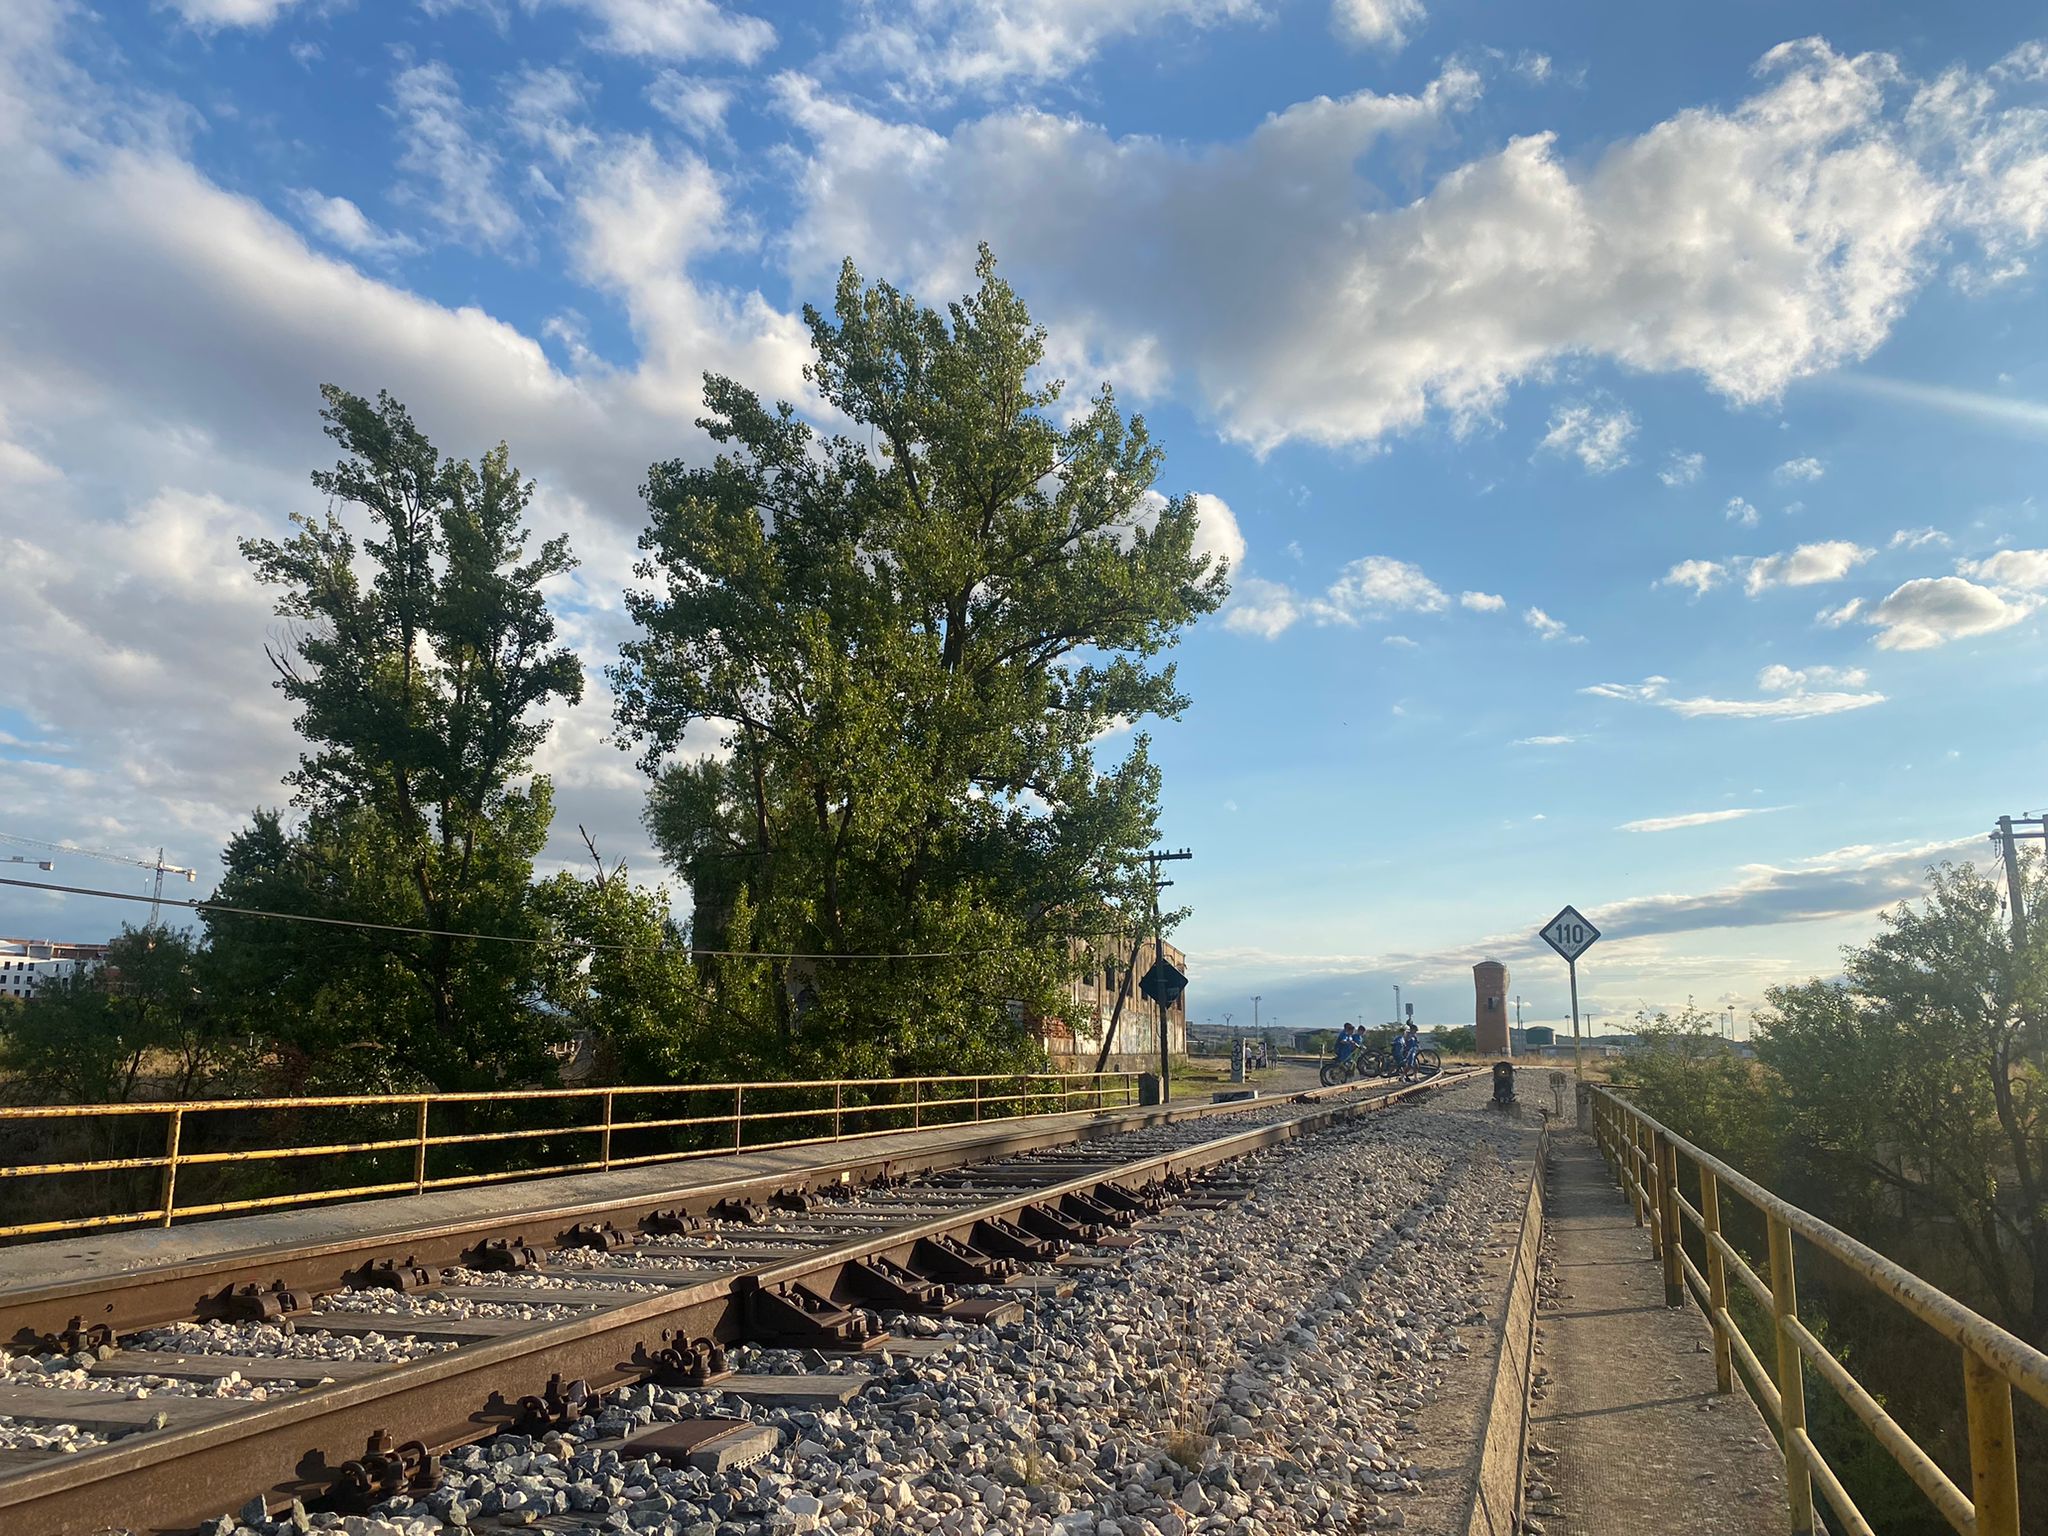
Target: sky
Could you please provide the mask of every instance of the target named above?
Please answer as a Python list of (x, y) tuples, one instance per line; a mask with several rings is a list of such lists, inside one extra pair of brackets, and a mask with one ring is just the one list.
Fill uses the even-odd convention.
[[(2040, 805), (2048, 446), (2048, 28), (2023, 4), (1483, 5), (1447, 0), (941, 0), (766, 5), (703, 0), (7, 0), (0, 39), (0, 833), (192, 865), (210, 890), (224, 841), (280, 788), (297, 748), (263, 653), (280, 624), (234, 547), (319, 507), (318, 385), (394, 392), (444, 451), (474, 457), (502, 438), (538, 485), (534, 529), (568, 534), (583, 565), (547, 593), (589, 680), (541, 754), (559, 806), (550, 869), (583, 861), (578, 826), (650, 884), (665, 877), (638, 821), (645, 781), (612, 741), (603, 671), (622, 637), (647, 464), (704, 456), (699, 379), (710, 369), (811, 410), (800, 308), (827, 301), (841, 259), (939, 303), (966, 289), (981, 240), (1050, 332), (1048, 368), (1083, 393), (1107, 380), (1167, 450), (1160, 490), (1201, 496), (1203, 545), (1232, 561), (1233, 598), (1176, 649), (1188, 713), (1150, 728), (1165, 778), (1162, 841), (1196, 855), (1174, 869), (1197, 1019), (1309, 1027), (1392, 1016), (1396, 984), (1426, 1023), (1470, 1020), (1473, 960), (1505, 960), (1527, 1023), (1565, 1020), (1566, 968), (1533, 935), (1567, 901), (1603, 929), (1579, 979), (1587, 1016), (1623, 1028), (1639, 1008), (1751, 1012), (1771, 985), (1827, 975), (1937, 860), (1986, 858), (1991, 820)], [(100, 939), (138, 908), (0, 888), (0, 933)], [(139, 870), (68, 856), (45, 878), (139, 892)]]

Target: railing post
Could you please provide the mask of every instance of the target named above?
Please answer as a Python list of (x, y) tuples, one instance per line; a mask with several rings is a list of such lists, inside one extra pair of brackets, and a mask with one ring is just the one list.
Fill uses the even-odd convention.
[(160, 1203), (162, 1210), (160, 1225), (167, 1228), (171, 1226), (175, 1204), (178, 1164), (182, 1134), (182, 1107), (171, 1109), (166, 1135), (165, 1164), (160, 1184)]
[(1802, 1446), (1806, 1431), (1803, 1358), (1798, 1341), (1786, 1324), (1797, 1317), (1795, 1265), (1790, 1227), (1779, 1216), (1767, 1212), (1767, 1221), (1772, 1300), (1777, 1348), (1777, 1380), (1781, 1409), (1781, 1434), (1791, 1528), (1795, 1536), (1811, 1536), (1815, 1529), (1810, 1469)]
[(913, 1129), (921, 1129), (922, 1079), (913, 1079)]
[(428, 1127), (430, 1100), (428, 1096), (422, 1094), (416, 1107), (414, 1176), (416, 1194), (424, 1194), (425, 1187), (428, 1144)]
[(603, 1124), (600, 1153), (601, 1167), (605, 1170), (609, 1169), (611, 1161), (614, 1113), (614, 1093), (608, 1089), (603, 1092)]
[(842, 1081), (834, 1081), (834, 1141), (843, 1138), (843, 1091), (844, 1085)]
[(742, 1144), (742, 1134), (744, 1085), (735, 1085), (735, 1103), (733, 1117), (733, 1150), (738, 1151)]
[(977, 1076), (974, 1081), (974, 1100), (973, 1115), (974, 1121), (978, 1123), (981, 1119), (982, 1109), (982, 1079)]
[(2017, 1536), (2020, 1531), (2015, 1437), (2010, 1383), (1973, 1349), (1963, 1349), (1971, 1470), (1971, 1493), (1975, 1508), (1975, 1536)]
[(1680, 1308), (1685, 1302), (1684, 1273), (1682, 1263), (1683, 1227), (1679, 1207), (1677, 1150), (1668, 1135), (1660, 1133), (1656, 1137), (1660, 1176), (1665, 1294), (1667, 1308)]
[(1717, 1242), (1721, 1233), (1718, 1178), (1709, 1168), (1700, 1169), (1701, 1187), (1701, 1207), (1710, 1303), (1714, 1313), (1710, 1320), (1714, 1342), (1717, 1385), (1719, 1392), (1726, 1394), (1733, 1390), (1732, 1347), (1724, 1329), (1729, 1321), (1725, 1261)]
[(1628, 1190), (1631, 1198), (1636, 1226), (1642, 1227), (1646, 1224), (1640, 1123), (1631, 1114), (1627, 1119), (1627, 1148)]

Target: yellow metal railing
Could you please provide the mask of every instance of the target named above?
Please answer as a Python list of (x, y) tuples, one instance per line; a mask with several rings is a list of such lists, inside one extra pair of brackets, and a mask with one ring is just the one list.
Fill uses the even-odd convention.
[[(813, 1145), (881, 1129), (917, 1129), (1127, 1106), (1137, 1099), (1137, 1073), (1053, 1073), (631, 1086), (490, 1092), (213, 1100), (65, 1106), (0, 1107), (0, 1132), (50, 1139), (68, 1125), (162, 1121), (162, 1153), (33, 1163), (0, 1163), (0, 1199), (26, 1187), (19, 1181), (56, 1176), (157, 1171), (154, 1204), (0, 1226), (0, 1239), (148, 1224), (335, 1200), (402, 1194), (561, 1174), (602, 1171), (772, 1147)], [(319, 1182), (283, 1193), (180, 1203), (179, 1182), (183, 1171), (232, 1163), (239, 1171), (311, 1158), (362, 1158), (410, 1151), (408, 1176), (348, 1184)], [(267, 1129), (301, 1123), (321, 1112), (390, 1117), (392, 1134), (267, 1146), (257, 1140)], [(430, 1154), (440, 1148), (467, 1148), (542, 1143), (541, 1163), (431, 1175)], [(527, 1108), (542, 1104), (578, 1110), (564, 1123), (450, 1131), (444, 1127), (453, 1112), (492, 1106)], [(619, 1156), (614, 1143), (667, 1132), (667, 1146)], [(761, 1137), (759, 1127), (802, 1129), (787, 1122), (808, 1122), (818, 1134)], [(193, 1150), (193, 1126), (205, 1125), (221, 1150)], [(669, 1111), (633, 1118), (640, 1106)], [(239, 1116), (245, 1129), (224, 1131)]]
[[(1610, 1089), (1591, 1087), (1595, 1136), (1662, 1264), (1667, 1305), (1682, 1306), (1689, 1292), (1711, 1322), (1719, 1389), (1730, 1392), (1738, 1366), (1750, 1395), (1777, 1433), (1784, 1460), (1791, 1529), (1802, 1536), (1815, 1530), (1815, 1485), (1844, 1528), (1856, 1536), (1872, 1536), (1872, 1528), (1806, 1430), (1806, 1367), (1832, 1390), (1961, 1536), (2019, 1536), (2021, 1528), (2012, 1392), (2015, 1388), (2048, 1407), (2048, 1357), (1847, 1234), (1789, 1203), (1659, 1124)], [(1799, 1317), (1794, 1239), (1803, 1240), (1959, 1348), (1969, 1443), (1969, 1488), (1965, 1492), (1856, 1379)], [(1766, 1224), (1768, 1279), (1724, 1236), (1723, 1195), (1745, 1201)], [(1775, 1346), (1771, 1362), (1761, 1360), (1729, 1312), (1730, 1276), (1751, 1292), (1770, 1318)], [(1680, 1185), (1681, 1166), (1698, 1176), (1699, 1204), (1686, 1200)], [(1686, 1249), (1687, 1229), (1698, 1234), (1705, 1272)]]

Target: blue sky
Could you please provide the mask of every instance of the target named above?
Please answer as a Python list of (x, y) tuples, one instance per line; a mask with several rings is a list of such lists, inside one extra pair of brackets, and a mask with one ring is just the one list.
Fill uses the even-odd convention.
[[(1562, 1018), (1565, 974), (1531, 935), (1567, 899), (1608, 931), (1584, 964), (1588, 1012), (1611, 1019), (1687, 1000), (1744, 1015), (1770, 983), (1825, 973), (1933, 858), (1981, 856), (1990, 819), (2038, 804), (2048, 402), (2040, 246), (2048, 233), (2048, 46), (2021, 5), (1480, 6), (1443, 0), (973, 0), (755, 6), (695, 0), (183, 0), (101, 7), (22, 0), (0, 22), (0, 465), (0, 832), (215, 865), (222, 840), (276, 789), (295, 749), (261, 655), (275, 622), (232, 547), (313, 506), (317, 383), (398, 393), (445, 450), (475, 454), (502, 436), (542, 487), (536, 525), (569, 532), (585, 566), (550, 594), (595, 686), (548, 746), (569, 863), (579, 820), (652, 881), (636, 772), (609, 744), (600, 670), (617, 645), (647, 462), (702, 452), (696, 381), (711, 368), (806, 404), (798, 308), (826, 299), (840, 258), (939, 301), (960, 291), (983, 238), (1051, 331), (1053, 364), (1080, 389), (1110, 379), (1169, 451), (1162, 490), (1202, 494), (1208, 546), (1235, 561), (1234, 599), (1179, 649), (1190, 713), (1153, 730), (1189, 921), (1193, 1016), (1316, 1024), (1389, 1013), (1396, 981), (1428, 1020), (1468, 1018), (1472, 959), (1505, 958), (1531, 1022)], [(4, 891), (0, 930), (95, 938), (116, 908)], [(71, 859), (59, 878), (134, 888), (120, 868)]]

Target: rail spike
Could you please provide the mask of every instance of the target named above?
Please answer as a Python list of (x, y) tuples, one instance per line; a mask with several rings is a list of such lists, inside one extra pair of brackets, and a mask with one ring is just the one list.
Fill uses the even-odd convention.
[(420, 1440), (395, 1445), (388, 1431), (380, 1429), (369, 1437), (363, 1457), (343, 1464), (327, 1493), (327, 1501), (344, 1513), (367, 1514), (376, 1504), (401, 1495), (428, 1492), (440, 1485), (439, 1463)]

